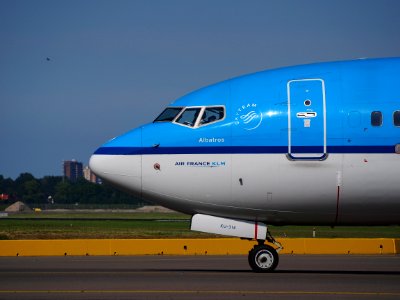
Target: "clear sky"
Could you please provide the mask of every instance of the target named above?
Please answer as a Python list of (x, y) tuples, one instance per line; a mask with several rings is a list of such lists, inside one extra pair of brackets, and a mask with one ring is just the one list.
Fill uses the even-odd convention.
[(62, 175), (62, 160), (76, 159), (86, 164), (93, 151), (105, 141), (130, 129), (151, 121), (173, 100), (195, 89), (239, 75), (276, 67), (324, 61), (400, 56), (400, 0), (262, 0), (180, 0), (82, 1), (0, 0), (0, 174), (13, 179), (23, 172), (29, 172), (38, 178), (48, 175)]

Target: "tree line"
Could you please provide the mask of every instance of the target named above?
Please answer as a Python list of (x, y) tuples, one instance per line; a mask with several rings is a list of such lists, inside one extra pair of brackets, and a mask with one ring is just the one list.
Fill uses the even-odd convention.
[(117, 190), (105, 183), (101, 184), (95, 184), (80, 177), (76, 182), (72, 182), (61, 176), (46, 176), (40, 179), (35, 178), (31, 173), (22, 173), (19, 177), (14, 180), (10, 178), (5, 178), (0, 174), (0, 194), (4, 194), (8, 195), (8, 200), (2, 202), (12, 203), (16, 201), (21, 201), (29, 205), (58, 204), (119, 204), (140, 205), (146, 202), (142, 199)]

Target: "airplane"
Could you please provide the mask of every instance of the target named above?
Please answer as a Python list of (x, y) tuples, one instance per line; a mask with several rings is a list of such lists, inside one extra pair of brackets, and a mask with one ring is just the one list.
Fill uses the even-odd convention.
[(268, 225), (347, 225), (400, 225), (400, 58), (383, 58), (319, 63), (268, 70), (234, 78), (199, 89), (173, 101), (153, 122), (132, 130), (105, 143), (94, 152), (89, 163), (91, 170), (102, 179), (119, 188), (169, 208), (192, 216), (191, 225), (192, 230), (250, 239), (257, 241), (248, 256), (249, 265), (254, 272), (271, 272), (277, 267), (282, 246), (273, 237), (268, 229)]

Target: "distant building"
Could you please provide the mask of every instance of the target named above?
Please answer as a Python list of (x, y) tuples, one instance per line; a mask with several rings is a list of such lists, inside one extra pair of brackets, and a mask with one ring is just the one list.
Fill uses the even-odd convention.
[(77, 162), (76, 160), (72, 160), (70, 161), (64, 161), (63, 164), (64, 173), (64, 177), (69, 179), (69, 180), (73, 182), (77, 181), (77, 179), (83, 177), (83, 166), (81, 162)]
[(83, 170), (84, 178), (88, 181), (92, 182), (93, 183), (100, 184), (102, 183), (100, 178), (95, 175), (90, 169), (88, 166), (85, 166)]

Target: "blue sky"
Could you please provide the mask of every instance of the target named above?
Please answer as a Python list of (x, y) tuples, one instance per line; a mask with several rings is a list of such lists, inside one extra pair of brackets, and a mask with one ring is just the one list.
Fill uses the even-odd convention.
[(337, 0), (333, 1), (313, 0), (263, 0), (206, 0), (58, 1), (0, 0), (0, 174), (14, 178), (23, 172), (29, 172), (39, 178), (46, 175), (62, 175), (62, 160), (76, 159), (85, 163), (96, 148), (109, 139), (130, 129), (151, 121), (173, 100), (193, 90), (216, 82), (247, 73), (284, 66), (324, 61), (400, 56), (400, 0)]

